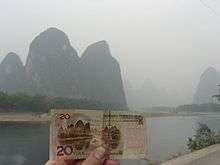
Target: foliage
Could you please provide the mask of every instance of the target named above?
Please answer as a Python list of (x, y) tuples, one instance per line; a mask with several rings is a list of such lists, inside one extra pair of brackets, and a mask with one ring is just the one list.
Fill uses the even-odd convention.
[(193, 138), (188, 138), (187, 145), (189, 150), (192, 151), (198, 150), (209, 146), (220, 142), (220, 135), (216, 135), (216, 133), (212, 130), (205, 124), (203, 124), (199, 123), (199, 127), (197, 128), (196, 133)]
[(179, 112), (219, 112), (220, 110), (220, 104), (209, 103), (206, 103), (202, 104), (195, 104), (185, 105), (181, 105), (177, 107), (176, 106), (176, 111)]
[(91, 100), (84, 98), (79, 99), (73, 98), (53, 97), (48, 97), (44, 95), (37, 95), (33, 96), (25, 94), (19, 93), (15, 94), (11, 94), (4, 92), (0, 92), (0, 112), (47, 112), (51, 109), (56, 108), (64, 108), (68, 109), (68, 108), (89, 109), (126, 109), (126, 107), (124, 107), (120, 104), (114, 103), (108, 103), (95, 100)]

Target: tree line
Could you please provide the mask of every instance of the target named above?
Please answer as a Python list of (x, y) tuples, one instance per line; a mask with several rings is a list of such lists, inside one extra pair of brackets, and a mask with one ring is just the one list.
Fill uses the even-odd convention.
[(83, 98), (75, 98), (55, 97), (50, 97), (43, 95), (34, 95), (34, 96), (22, 93), (10, 94), (6, 92), (1, 92), (0, 90), (0, 112), (47, 112), (51, 109), (60, 108), (71, 109), (69, 108), (82, 109), (93, 109), (102, 110), (106, 109), (119, 110), (123, 110), (128, 108), (118, 103), (101, 102), (101, 101), (94, 100)]

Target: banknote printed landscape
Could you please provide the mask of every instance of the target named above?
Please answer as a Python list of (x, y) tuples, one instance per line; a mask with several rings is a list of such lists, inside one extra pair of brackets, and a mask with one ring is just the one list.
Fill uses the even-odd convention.
[(53, 159), (62, 159), (66, 160), (73, 159), (83, 159), (87, 157), (90, 152), (98, 146), (102, 146), (106, 148), (108, 154), (106, 155), (111, 159), (130, 159), (147, 158), (147, 139), (146, 118), (142, 114), (137, 112), (123, 111), (112, 111), (108, 110), (104, 111), (92, 110), (70, 110), (58, 109), (51, 111), (52, 115), (50, 138), (50, 157)]

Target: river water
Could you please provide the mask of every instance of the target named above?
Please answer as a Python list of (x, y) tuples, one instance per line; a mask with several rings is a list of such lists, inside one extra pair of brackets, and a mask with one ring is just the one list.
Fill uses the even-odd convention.
[[(0, 123), (0, 165), (43, 165), (48, 158), (49, 134), (49, 125), (46, 123), (18, 123), (8, 122), (6, 123)], [(149, 148), (149, 158), (152, 160), (163, 160), (169, 158), (169, 157), (178, 153), (182, 154), (187, 151), (186, 142), (188, 137), (192, 136), (194, 134), (199, 122), (208, 124), (209, 127), (214, 129), (216, 132), (220, 131), (220, 114), (215, 113), (215, 114), (200, 115), (194, 116), (182, 116), (160, 117), (151, 118), (147, 119), (147, 125), (149, 137), (148, 136)], [(146, 161), (142, 160), (121, 161), (121, 163), (125, 165), (142, 164), (146, 165)]]

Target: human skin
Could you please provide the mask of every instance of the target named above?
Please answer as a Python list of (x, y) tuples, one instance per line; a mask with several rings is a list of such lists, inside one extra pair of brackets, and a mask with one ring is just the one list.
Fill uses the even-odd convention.
[(106, 160), (105, 158), (106, 152), (104, 148), (103, 147), (99, 147), (92, 152), (90, 154), (87, 158), (88, 159), (82, 160), (70, 160), (68, 161), (60, 160), (52, 161), (54, 160), (50, 160), (44, 165), (118, 165), (120, 164), (116, 161), (110, 160)]

